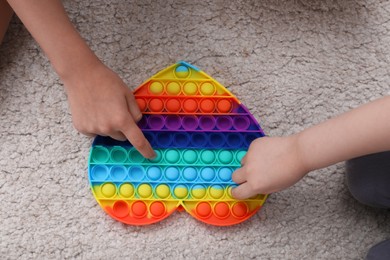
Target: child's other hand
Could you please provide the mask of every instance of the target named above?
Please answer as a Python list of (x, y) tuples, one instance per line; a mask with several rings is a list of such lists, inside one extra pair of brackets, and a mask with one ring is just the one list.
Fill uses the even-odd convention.
[(155, 153), (139, 128), (136, 123), (141, 119), (142, 115), (139, 109), (132, 93), (118, 75), (99, 62), (98, 64), (80, 73), (76, 73), (70, 77), (63, 79), (67, 92), (74, 126), (78, 131), (86, 135), (91, 136), (97, 135), (108, 136), (120, 141), (129, 140), (134, 147), (146, 158), (153, 158)]
[(236, 170), (232, 176), (233, 181), (240, 185), (232, 190), (233, 197), (240, 199), (245, 199), (253, 196), (257, 194), (267, 194), (284, 189), (294, 184), (298, 181), (308, 172), (305, 168), (300, 158), (298, 146), (298, 135), (284, 137), (267, 137), (259, 138), (252, 142), (247, 153), (242, 160), (242, 167)]

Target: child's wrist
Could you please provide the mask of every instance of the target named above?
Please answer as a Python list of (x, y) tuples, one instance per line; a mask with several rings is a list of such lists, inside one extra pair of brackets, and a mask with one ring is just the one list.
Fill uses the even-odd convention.
[(290, 136), (289, 138), (293, 139), (292, 140), (293, 145), (295, 148), (296, 158), (298, 166), (298, 167), (303, 170), (301, 171), (307, 173), (315, 169), (310, 161), (311, 160), (310, 156), (307, 156), (307, 145), (305, 139), (305, 133), (304, 131)]
[(77, 57), (73, 60), (68, 63), (63, 65), (56, 69), (57, 72), (62, 81), (65, 85), (66, 88), (75, 87), (79, 86), (79, 83), (92, 76), (92, 74), (99, 69), (103, 65), (99, 59), (92, 53), (81, 57)]

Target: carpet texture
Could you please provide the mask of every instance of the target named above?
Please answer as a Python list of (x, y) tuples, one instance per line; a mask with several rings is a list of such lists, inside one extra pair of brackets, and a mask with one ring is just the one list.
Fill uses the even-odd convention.
[[(259, 213), (244, 223), (230, 227), (216, 227), (205, 225), (186, 214), (178, 212), (158, 224), (142, 227), (126, 226), (112, 219), (99, 207), (90, 190), (87, 173), (87, 162), (91, 139), (76, 132), (73, 127), (65, 93), (62, 85), (47, 59), (18, 19), (14, 18), (0, 51), (0, 255), (1, 259), (61, 259), (65, 258), (88, 259), (184, 259), (362, 259), (370, 247), (390, 236), (390, 212), (365, 207), (354, 200), (346, 189), (343, 163), (313, 172), (291, 188), (272, 195)], [(269, 136), (281, 136), (291, 134), (369, 101), (390, 93), (390, 3), (386, 1), (363, 0), (197, 1), (119, 1), (65, 0), (64, 4), (74, 24), (91, 47), (102, 60), (122, 77), (129, 87), (134, 88), (155, 73), (179, 60), (185, 60), (199, 67), (233, 92), (249, 109), (259, 121)]]

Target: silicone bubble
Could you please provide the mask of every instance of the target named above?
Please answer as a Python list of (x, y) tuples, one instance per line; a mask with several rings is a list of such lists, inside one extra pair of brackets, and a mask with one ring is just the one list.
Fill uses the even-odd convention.
[(180, 172), (179, 172), (178, 168), (171, 166), (172, 167), (167, 167), (165, 170), (165, 176), (168, 181), (174, 181), (178, 180), (180, 176)]
[(200, 108), (202, 112), (206, 113), (210, 113), (214, 111), (215, 109), (215, 104), (213, 100), (209, 99), (205, 99), (200, 102)]
[(197, 117), (193, 116), (186, 116), (182, 118), (182, 123), (183, 129), (187, 131), (191, 131), (197, 129), (199, 124), (199, 119)]
[(180, 93), (181, 89), (180, 84), (174, 81), (167, 83), (167, 93), (170, 95), (176, 95)]
[(158, 197), (162, 199), (164, 199), (168, 197), (169, 197), (170, 193), (170, 189), (168, 185), (164, 184), (161, 184), (157, 186), (155, 191), (157, 196)]
[(195, 168), (191, 167), (187, 167), (185, 168), (184, 168), (183, 172), (183, 176), (184, 180), (189, 181), (194, 181), (197, 177), (197, 170)]
[(202, 130), (205, 131), (213, 130), (216, 124), (216, 121), (214, 117), (210, 116), (201, 116), (199, 120), (199, 125)]
[(145, 216), (147, 213), (147, 207), (145, 203), (146, 202), (140, 201), (135, 201), (131, 206), (131, 212), (136, 218), (140, 218)]
[(215, 158), (215, 154), (214, 151), (208, 150), (203, 150), (200, 155), (201, 160), (206, 164), (210, 164), (214, 162)]
[(91, 156), (93, 161), (97, 163), (104, 163), (108, 161), (109, 159), (109, 152), (107, 148), (99, 146), (97, 146), (93, 148)]
[(143, 156), (141, 155), (139, 151), (134, 148), (132, 148), (129, 152), (129, 159), (133, 162), (137, 163), (141, 163), (145, 160)]
[(219, 202), (215, 204), (214, 209), (214, 214), (219, 218), (223, 218), (221, 219), (228, 217), (230, 213), (229, 205), (227, 203), (223, 202)]
[(231, 180), (232, 173), (233, 173), (232, 169), (231, 169), (227, 167), (224, 167), (219, 169), (218, 174), (219, 179), (223, 182), (227, 182)]
[(193, 217), (207, 224), (219, 226), (227, 226), (240, 223), (250, 218), (261, 208), (268, 195), (260, 194), (244, 200), (238, 200), (232, 196), (232, 189), (238, 186), (232, 179), (232, 173), (241, 167), (241, 162), (252, 142), (257, 138), (265, 136), (262, 129), (248, 109), (227, 89), (214, 79), (193, 65), (182, 61), (157, 73), (145, 81), (132, 93), (142, 114), (142, 118), (137, 124), (156, 153), (155, 158), (146, 158), (132, 145), (145, 146), (142, 140), (132, 139), (133, 142), (115, 140), (109, 137), (97, 136), (93, 142), (89, 157), (88, 176), (92, 192), (102, 209), (115, 219), (126, 224), (135, 225), (147, 225), (161, 221), (176, 211), (183, 209)]
[(214, 85), (212, 85), (214, 84), (210, 82), (206, 82), (202, 84), (200, 88), (200, 92), (204, 95), (205, 95), (209, 96), (214, 94), (216, 89)]
[(164, 91), (164, 87), (162, 83), (160, 82), (152, 82), (150, 85), (149, 89), (152, 94), (160, 94)]
[(176, 113), (180, 111), (181, 109), (181, 104), (179, 100), (175, 99), (169, 99), (166, 103), (166, 108), (168, 112)]
[(101, 187), (101, 192), (104, 197), (109, 198), (113, 197), (116, 193), (116, 188), (115, 184), (111, 183), (104, 183)]
[(178, 116), (172, 115), (170, 115), (165, 118), (166, 126), (169, 130), (178, 130), (181, 126), (181, 118)]
[(173, 137), (171, 133), (170, 135), (170, 132), (158, 132), (156, 138), (157, 136), (156, 141), (158, 146), (161, 147), (168, 147), (172, 144), (173, 140)]
[(222, 99), (218, 101), (217, 102), (217, 110), (221, 113), (227, 113), (231, 112), (232, 108), (232, 106), (233, 106), (231, 101), (226, 99)]
[(144, 169), (142, 167), (138, 166), (133, 166), (129, 168), (129, 175), (130, 179), (134, 180), (135, 181), (139, 181), (143, 179), (144, 175)]
[(152, 186), (151, 188), (150, 184), (142, 183), (144, 184), (140, 184), (137, 189), (137, 194), (138, 194), (140, 198), (147, 198), (151, 197), (152, 193)]
[(191, 189), (191, 196), (195, 199), (201, 199), (205, 197), (207, 191), (205, 185), (199, 184), (195, 184), (197, 185), (193, 185)]
[(127, 171), (126, 167), (120, 165), (116, 165), (112, 167), (111, 166), (110, 173), (111, 179), (116, 182), (121, 181), (125, 179), (127, 175)]
[(236, 158), (237, 162), (241, 164), (241, 162), (243, 158), (246, 154), (246, 151), (238, 151), (236, 154)]
[(215, 172), (213, 168), (209, 167), (205, 167), (201, 169), (201, 174), (200, 174), (202, 179), (206, 182), (208, 182), (212, 181), (215, 177)]
[(237, 218), (242, 218), (246, 216), (249, 210), (247, 204), (243, 202), (236, 202), (232, 207), (232, 214)]
[(212, 185), (209, 190), (210, 197), (212, 197), (214, 199), (221, 199), (224, 195), (225, 190), (224, 189), (221, 185)]
[(183, 153), (183, 158), (184, 162), (189, 164), (193, 164), (197, 161), (198, 155), (196, 151), (192, 150), (185, 150)]
[(201, 202), (197, 204), (196, 209), (196, 213), (199, 217), (204, 218), (206, 218), (210, 216), (212, 212), (212, 210), (211, 205), (207, 202)]
[(221, 116), (216, 119), (216, 125), (219, 130), (230, 130), (232, 128), (233, 124), (233, 120), (228, 116)]
[(157, 98), (154, 98), (149, 101), (149, 110), (152, 112), (160, 112), (164, 110), (164, 104), (162, 100)]
[(152, 166), (147, 169), (147, 174), (148, 178), (152, 181), (156, 181), (160, 179), (162, 175), (161, 169), (160, 167)]
[(151, 129), (155, 130), (159, 130), (163, 128), (165, 123), (164, 117), (159, 115), (151, 115), (148, 119), (148, 127)]
[(228, 150), (223, 150), (219, 152), (218, 157), (219, 161), (223, 164), (228, 164), (232, 162), (234, 158), (232, 152)]
[(136, 100), (137, 104), (141, 111), (142, 112), (144, 112), (145, 111), (147, 107), (147, 103), (145, 99), (141, 98), (137, 98)]
[(188, 113), (193, 113), (197, 111), (198, 109), (198, 102), (194, 99), (185, 99), (183, 103), (183, 110)]
[(183, 132), (179, 133), (178, 133), (172, 138), (174, 139), (173, 142), (175, 146), (180, 147), (187, 147), (190, 143), (190, 137), (187, 133)]
[(173, 163), (178, 163), (180, 159), (180, 154), (178, 150), (168, 150), (169, 151), (166, 151), (165, 155), (165, 159), (168, 163), (175, 164)]
[(196, 147), (200, 148), (205, 146), (208, 140), (207, 137), (207, 135), (203, 133), (196, 133), (192, 135), (191, 144)]
[(124, 201), (116, 201), (113, 206), (113, 211), (116, 216), (120, 218), (126, 217), (129, 213), (129, 208), (128, 204)]
[(132, 197), (134, 194), (134, 186), (132, 184), (128, 183), (123, 183), (120, 187), (119, 189), (119, 193), (121, 197), (128, 198)]
[(185, 185), (181, 184), (174, 186), (174, 194), (176, 198), (183, 199), (186, 197), (187, 197), (188, 193), (188, 187)]
[(250, 125), (250, 121), (248, 117), (244, 116), (235, 116), (233, 120), (233, 126), (236, 130), (243, 131), (248, 129)]
[(152, 216), (158, 218), (162, 216), (166, 213), (166, 209), (165, 204), (159, 201), (155, 201), (150, 204), (150, 212)]
[(196, 94), (198, 89), (197, 85), (193, 82), (186, 82), (184, 85), (183, 90), (184, 94), (189, 95), (194, 95)]
[(176, 77), (181, 78), (186, 78), (190, 75), (190, 71), (188, 67), (184, 66), (180, 65), (182, 66), (178, 66), (175, 70), (175, 73)]
[(226, 141), (225, 139), (225, 135), (221, 133), (211, 133), (210, 136), (209, 141), (210, 139), (210, 145), (214, 148), (222, 148), (224, 145)]
[(109, 170), (107, 166), (103, 165), (94, 165), (91, 170), (91, 180), (96, 181), (102, 181), (106, 180), (109, 175)]

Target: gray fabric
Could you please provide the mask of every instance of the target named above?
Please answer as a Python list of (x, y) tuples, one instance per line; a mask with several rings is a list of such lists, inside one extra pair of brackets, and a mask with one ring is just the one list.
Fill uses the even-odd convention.
[[(243, 224), (225, 228), (205, 225), (182, 212), (176, 213), (160, 223), (143, 227), (126, 226), (110, 218), (100, 207), (92, 196), (87, 177), (87, 161), (91, 140), (77, 133), (73, 128), (65, 94), (62, 86), (47, 59), (21, 24), (15, 19), (0, 51), (0, 253), (1, 259), (62, 259), (66, 258), (87, 259), (185, 259), (363, 259), (370, 247), (388, 237), (390, 230), (390, 214), (366, 207), (352, 198), (344, 184), (345, 169), (342, 163), (311, 173), (295, 186), (271, 196), (261, 211)], [(161, 69), (179, 60), (191, 62), (221, 82), (243, 102), (260, 122), (268, 135), (277, 136), (291, 134), (364, 103), (389, 93), (390, 77), (390, 4), (386, 1), (363, 0), (235, 1), (139, 1), (65, 0), (64, 2), (73, 22), (98, 56), (133, 88)]]
[(362, 203), (373, 207), (384, 208), (390, 208), (390, 151), (387, 152), (377, 153), (353, 159), (346, 163), (347, 177), (347, 183), (350, 191), (355, 198)]
[[(352, 195), (360, 202), (366, 205), (386, 209), (390, 209), (390, 151), (367, 155), (347, 161), (346, 166), (347, 185)], [(386, 260), (390, 259), (390, 240), (385, 240), (371, 247), (366, 257), (367, 260)]]
[(389, 260), (390, 258), (390, 239), (383, 241), (372, 247), (369, 251), (366, 257), (366, 260)]

